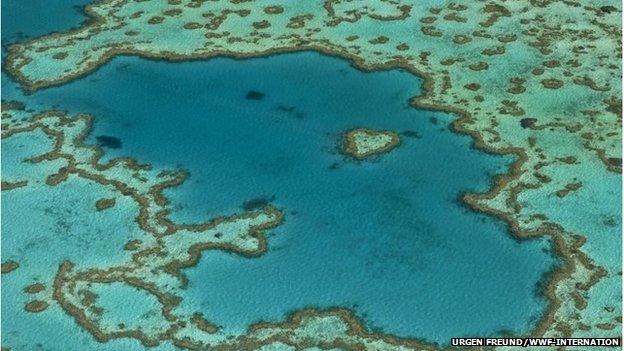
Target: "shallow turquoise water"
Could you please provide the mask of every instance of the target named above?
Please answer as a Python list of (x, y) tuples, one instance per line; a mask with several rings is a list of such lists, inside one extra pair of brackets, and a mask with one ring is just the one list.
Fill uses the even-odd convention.
[[(120, 249), (128, 240), (138, 235), (134, 221), (137, 212), (135, 203), (119, 198), (116, 207), (119, 211), (94, 213), (94, 201), (114, 193), (91, 183), (73, 178), (67, 182), (51, 188), (44, 185), (2, 193), (2, 259), (15, 259), (21, 264), (14, 274), (2, 275), (2, 336), (1, 345), (12, 350), (55, 351), (117, 351), (146, 350), (138, 341), (130, 339), (117, 339), (104, 344), (98, 342), (54, 303), (47, 310), (38, 314), (27, 313), (22, 309), (25, 303), (35, 298), (50, 301), (52, 293), (50, 285), (61, 262), (66, 259), (88, 266), (105, 266), (127, 259), (127, 254)], [(86, 4), (91, 0), (5, 0), (1, 2), (2, 8), (2, 39), (4, 44), (55, 31), (63, 31), (79, 25), (84, 19), (79, 10), (74, 7)], [(50, 145), (40, 133), (18, 135), (2, 142), (2, 175), (7, 178), (22, 179), (27, 175), (32, 186), (36, 179), (41, 183), (53, 168), (62, 165), (42, 164), (35, 166), (21, 163), (19, 158), (31, 156)], [(17, 85), (2, 71), (2, 99), (17, 99), (35, 105), (30, 108), (47, 109), (63, 104), (62, 100), (37, 104), (20, 93)], [(44, 292), (31, 296), (24, 293), (22, 288), (39, 281), (47, 286)], [(168, 343), (149, 350), (158, 351), (179, 350)]]
[[(519, 242), (510, 238), (502, 222), (470, 211), (457, 200), (462, 191), (486, 191), (493, 174), (504, 172), (511, 159), (487, 155), (471, 148), (470, 138), (452, 133), (446, 128), (453, 116), (410, 108), (406, 99), (419, 93), (420, 80), (402, 71), (361, 73), (343, 61), (310, 52), (243, 61), (220, 59), (203, 62), (166, 63), (126, 57), (117, 58), (93, 74), (70, 84), (37, 92), (25, 98), (39, 110), (56, 106), (74, 112), (90, 112), (98, 118), (90, 140), (95, 143), (97, 135), (120, 138), (122, 148), (108, 149), (106, 157), (129, 156), (164, 167), (188, 169), (191, 177), (184, 185), (168, 192), (175, 209), (172, 218), (184, 222), (203, 221), (214, 216), (241, 212), (244, 202), (262, 197), (285, 212), (285, 223), (269, 233), (269, 252), (258, 258), (248, 259), (223, 252), (206, 252), (198, 266), (185, 271), (191, 281), (182, 308), (203, 311), (206, 317), (233, 334), (260, 320), (281, 321), (288, 312), (306, 307), (351, 307), (369, 326), (400, 335), (447, 343), (452, 336), (527, 332), (546, 307), (546, 301), (538, 295), (537, 284), (554, 263), (547, 239)], [(76, 252), (89, 252), (97, 264), (109, 254), (117, 259), (126, 236), (107, 241), (112, 232), (101, 230), (95, 250), (78, 234), (68, 235), (63, 244), (30, 251), (25, 255), (46, 257), (45, 263), (33, 263), (28, 275), (15, 278), (14, 289), (2, 290), (3, 301), (15, 301), (14, 307), (2, 313), (20, 314), (24, 296), (20, 289), (33, 279), (50, 279), (61, 257), (79, 261), (82, 254), (68, 255), (62, 252), (75, 245)], [(388, 154), (358, 163), (339, 154), (340, 135), (347, 129), (361, 126), (403, 132), (401, 146)], [(23, 338), (46, 339), (52, 349), (69, 349), (68, 340), (19, 334), (21, 328), (41, 329), (56, 319), (70, 331), (74, 323), (52, 306), (44, 315), (25, 315), (18, 325), (9, 326), (3, 317), (3, 328), (15, 331), (5, 339), (33, 346)], [(71, 194), (57, 209), (79, 216), (93, 210), (93, 202), (104, 194), (95, 193), (87, 199), (72, 196), (88, 191), (81, 182), (68, 182), (63, 188)], [(15, 254), (6, 247), (22, 248), (29, 243), (27, 227), (14, 221), (16, 234), (9, 244), (3, 237), (3, 255)], [(70, 27), (82, 21), (76, 13), (65, 12), (68, 18), (60, 28), (52, 24), (33, 25), (32, 35)], [(3, 99), (24, 99), (13, 83), (3, 77)], [(103, 225), (130, 234), (130, 224), (105, 219)], [(49, 203), (55, 193), (41, 191), (28, 199)], [(93, 223), (76, 221), (76, 233), (93, 232)], [(24, 212), (27, 205), (17, 201), (4, 211)], [(139, 349), (140, 345), (123, 341), (109, 347)], [(262, 100), (245, 99), (250, 90), (265, 94)], [(41, 231), (51, 241), (57, 240), (60, 231)], [(134, 208), (128, 203), (127, 223), (134, 219)], [(3, 147), (3, 154), (12, 153), (11, 145)], [(82, 342), (91, 344), (89, 337), (81, 334)]]

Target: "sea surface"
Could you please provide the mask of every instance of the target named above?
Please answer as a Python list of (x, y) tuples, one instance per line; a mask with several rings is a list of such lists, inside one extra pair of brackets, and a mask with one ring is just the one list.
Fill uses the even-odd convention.
[[(173, 63), (132, 57), (116, 57), (94, 73), (67, 84), (24, 95), (9, 77), (2, 75), (3, 99), (18, 99), (39, 110), (54, 108), (92, 114), (97, 118), (88, 142), (103, 144), (107, 159), (126, 155), (161, 167), (186, 169), (191, 175), (184, 185), (165, 191), (172, 202), (172, 219), (183, 223), (202, 222), (217, 216), (240, 213), (269, 203), (285, 213), (285, 223), (269, 232), (269, 250), (258, 258), (247, 258), (222, 251), (205, 252), (198, 266), (184, 270), (190, 281), (181, 309), (202, 311), (207, 319), (221, 326), (226, 333), (239, 334), (256, 321), (282, 321), (290, 312), (309, 307), (344, 307), (352, 309), (367, 327), (396, 335), (447, 344), (450, 337), (529, 333), (549, 305), (540, 292), (547, 274), (558, 263), (546, 238), (522, 241), (512, 239), (502, 221), (473, 211), (460, 201), (461, 193), (488, 190), (494, 175), (506, 172), (513, 159), (484, 153), (473, 148), (471, 138), (451, 132), (448, 124), (457, 116), (409, 107), (408, 98), (421, 93), (422, 80), (402, 70), (361, 72), (343, 60), (311, 52), (304, 52), (244, 60), (221, 58)], [(36, 263), (30, 274), (50, 281), (56, 263), (68, 257), (75, 261), (85, 254), (97, 263), (99, 255), (114, 255), (132, 231), (133, 210), (127, 210), (125, 221), (111, 213), (98, 221), (96, 247), (90, 252), (90, 237), (80, 233), (94, 233), (94, 223), (83, 219), (96, 210), (78, 194), (94, 192), (93, 198), (103, 197), (86, 182), (75, 180), (46, 192), (34, 192), (29, 199), (14, 199), (4, 194), (3, 226), (16, 233), (14, 240), (2, 239), (2, 255), (21, 255), (25, 261), (44, 254), (39, 274)], [(3, 0), (3, 35), (5, 42), (75, 26), (84, 19), (72, 7), (86, 1), (58, 1), (52, 9), (42, 3), (39, 9), (30, 6), (41, 1), (18, 2)], [(340, 153), (342, 133), (357, 127), (396, 131), (401, 137), (401, 145), (389, 153), (358, 162)], [(3, 311), (3, 327), (11, 340), (37, 339), (41, 315), (27, 315), (12, 325), (7, 313), (21, 315), (22, 289), (29, 282), (17, 281), (14, 289), (2, 290), (3, 303), (17, 306)], [(72, 223), (71, 235), (64, 235), (68, 227), (36, 220), (58, 207), (56, 217)], [(26, 139), (3, 145), (2, 156), (9, 161), (20, 145), (29, 145)], [(40, 232), (39, 242), (53, 242), (63, 236), (63, 245), (28, 245), (30, 232)], [(58, 7), (64, 17), (58, 21), (42, 22), (40, 17)], [(50, 349), (60, 349), (68, 340), (50, 338)], [(139, 344), (114, 344), (120, 348), (140, 349)], [(56, 313), (59, 320), (64, 317), (56, 305), (45, 313)], [(68, 318), (64, 324), (67, 330), (80, 328)], [(29, 210), (28, 201), (49, 204)], [(5, 20), (11, 10), (22, 16)], [(89, 336), (82, 334), (80, 341), (90, 345)], [(28, 211), (33, 212), (21, 220), (13, 220)], [(115, 237), (107, 251), (108, 234)]]

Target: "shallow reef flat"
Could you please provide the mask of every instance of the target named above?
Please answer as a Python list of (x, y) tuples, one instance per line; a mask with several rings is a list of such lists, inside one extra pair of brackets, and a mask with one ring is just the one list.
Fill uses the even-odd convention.
[[(424, 94), (410, 100), (413, 106), (458, 114), (453, 130), (473, 136), (476, 147), (497, 154), (509, 154), (518, 157), (506, 175), (498, 177), (487, 194), (465, 194), (462, 200), (476, 210), (504, 219), (517, 238), (549, 235), (562, 264), (541, 288), (551, 305), (530, 334), (536, 336), (621, 336), (621, 220), (621, 4), (614, 1), (477, 1), (455, 2), (425, 1), (291, 1), (101, 0), (85, 8), (91, 20), (75, 30), (47, 35), (10, 46), (4, 68), (31, 93), (85, 76), (119, 54), (175, 61), (226, 56), (244, 58), (311, 49), (346, 59), (362, 70), (404, 69), (425, 79)], [(60, 111), (33, 112), (18, 103), (3, 103), (2, 142), (28, 145), (8, 158), (3, 154), (3, 197), (35, 190), (43, 184), (93, 190), (93, 207), (102, 215), (121, 209), (134, 218), (121, 254), (103, 262), (76, 263), (68, 256), (54, 274), (54, 282), (29, 301), (55, 302), (99, 342), (131, 337), (150, 347), (165, 341), (183, 349), (331, 348), (381, 350), (434, 349), (438, 346), (421, 340), (402, 338), (368, 330), (350, 310), (338, 308), (329, 310), (305, 309), (293, 312), (284, 323), (254, 323), (245, 334), (230, 338), (202, 316), (179, 308), (186, 277), (179, 270), (196, 264), (203, 250), (222, 249), (253, 257), (267, 250), (264, 230), (281, 224), (283, 213), (270, 206), (197, 224), (179, 224), (169, 218), (170, 210), (164, 190), (181, 184), (188, 175), (123, 159), (101, 163), (102, 150), (82, 144), (94, 118), (85, 114), (71, 117)], [(3, 277), (14, 277), (23, 268), (17, 251), (3, 261)], [(129, 306), (110, 297), (122, 292), (141, 302)], [(151, 315), (137, 324), (135, 316)]]

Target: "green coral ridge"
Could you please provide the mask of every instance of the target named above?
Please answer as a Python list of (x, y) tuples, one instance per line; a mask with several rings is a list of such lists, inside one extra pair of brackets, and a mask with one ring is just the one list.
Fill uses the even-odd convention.
[[(280, 52), (314, 50), (346, 58), (364, 70), (402, 68), (426, 78), (424, 96), (413, 98), (412, 105), (457, 113), (454, 130), (474, 136), (476, 146), (493, 153), (518, 155), (508, 174), (498, 178), (488, 194), (467, 194), (463, 200), (475, 209), (505, 219), (515, 237), (551, 235), (563, 266), (552, 274), (543, 291), (552, 303), (532, 334), (538, 336), (612, 336), (621, 334), (621, 306), (612, 305), (621, 291), (621, 263), (608, 248), (619, 241), (619, 229), (612, 218), (619, 215), (619, 197), (621, 158), (621, 6), (585, 1), (467, 1), (462, 3), (431, 1), (292, 1), (103, 0), (86, 8), (92, 20), (74, 31), (49, 35), (10, 47), (5, 67), (29, 91), (63, 83), (91, 72), (116, 55), (133, 55), (170, 60), (203, 59), (218, 56), (251, 57)], [(196, 263), (203, 250), (221, 248), (252, 256), (266, 250), (262, 229), (280, 224), (281, 213), (271, 208), (194, 225), (179, 225), (168, 219), (168, 203), (161, 190), (181, 183), (185, 176), (182, 172), (158, 171), (124, 158), (100, 165), (100, 150), (81, 144), (91, 124), (91, 117), (82, 115), (70, 118), (55, 110), (33, 115), (14, 103), (3, 107), (3, 138), (42, 131), (56, 140), (53, 149), (29, 161), (60, 163), (55, 173), (45, 175), (47, 184), (54, 185), (76, 176), (99, 183), (135, 200), (139, 208), (136, 224), (147, 234), (132, 244), (132, 260), (121, 265), (103, 268), (78, 268), (68, 261), (61, 266), (54, 282), (54, 299), (99, 341), (120, 337), (136, 337), (148, 346), (167, 340), (186, 348), (236, 349), (275, 348), (282, 346), (381, 350), (388, 349), (433, 349), (432, 345), (366, 331), (350, 312), (342, 309), (297, 311), (283, 324), (260, 324), (251, 326), (247, 334), (229, 338), (219, 332), (202, 331), (191, 321), (194, 312), (177, 311), (185, 281), (179, 269)], [(103, 313), (97, 290), (134, 286), (134, 294), (162, 317), (139, 326)], [(3, 191), (18, 191), (29, 186), (29, 179), (8, 179), (2, 186)]]

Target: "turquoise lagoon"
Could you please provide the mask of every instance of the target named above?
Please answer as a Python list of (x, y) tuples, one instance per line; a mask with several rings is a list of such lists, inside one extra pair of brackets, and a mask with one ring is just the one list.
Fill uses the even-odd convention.
[[(90, 141), (97, 144), (99, 136), (118, 138), (121, 147), (107, 148), (106, 159), (127, 155), (159, 167), (184, 168), (191, 174), (185, 185), (167, 191), (174, 210), (172, 218), (181, 222), (199, 222), (219, 215), (239, 213), (258, 204), (270, 203), (286, 213), (285, 223), (270, 232), (268, 253), (252, 260), (225, 252), (206, 252), (197, 267), (185, 270), (190, 282), (182, 308), (201, 311), (228, 333), (240, 333), (255, 321), (281, 321), (289, 312), (306, 307), (327, 308), (337, 306), (351, 308), (369, 327), (406, 337), (418, 337), (441, 343), (456, 335), (496, 335), (529, 332), (548, 304), (539, 294), (539, 285), (556, 262), (549, 252), (548, 240), (516, 241), (508, 235), (501, 221), (471, 211), (458, 199), (464, 191), (486, 191), (494, 175), (505, 171), (513, 159), (488, 155), (471, 147), (471, 138), (452, 133), (447, 126), (454, 116), (411, 108), (407, 100), (420, 92), (421, 80), (401, 70), (362, 73), (340, 59), (306, 52), (246, 60), (216, 59), (204, 62), (168, 63), (121, 56), (89, 76), (63, 86), (40, 91), (26, 98), (38, 107), (57, 105), (72, 112), (89, 112), (97, 117)], [(359, 163), (339, 153), (342, 132), (355, 127), (394, 130), (402, 135), (401, 146), (389, 153)]]
[[(246, 258), (222, 251), (205, 252), (198, 265), (183, 272), (191, 279), (181, 308), (200, 311), (228, 333), (239, 333), (257, 321), (282, 321), (290, 312), (307, 307), (344, 307), (352, 309), (371, 328), (407, 337), (416, 337), (444, 344), (453, 336), (528, 333), (548, 306), (538, 287), (557, 263), (546, 239), (518, 241), (508, 235), (506, 226), (499, 220), (473, 212), (458, 200), (462, 192), (487, 190), (494, 175), (505, 172), (513, 159), (486, 154), (471, 147), (471, 138), (450, 132), (448, 126), (455, 116), (410, 108), (407, 98), (420, 94), (421, 79), (399, 70), (364, 73), (339, 59), (308, 52), (244, 60), (219, 58), (207, 61), (169, 63), (119, 56), (94, 73), (69, 84), (25, 95), (3, 74), (3, 99), (19, 99), (35, 109), (61, 108), (72, 113), (87, 112), (97, 117), (89, 141), (96, 144), (101, 136), (119, 138), (120, 148), (106, 148), (106, 159), (127, 155), (159, 167), (188, 169), (190, 176), (184, 185), (167, 191), (174, 209), (172, 218), (181, 222), (197, 222), (270, 202), (285, 213), (285, 223), (269, 232), (269, 250), (260, 257)], [(37, 316), (22, 311), (26, 296), (20, 289), (36, 280), (50, 283), (59, 261), (70, 258), (80, 265), (102, 266), (124, 260), (121, 244), (140, 234), (133, 224), (137, 206), (119, 202), (115, 209), (96, 214), (92, 203), (110, 192), (76, 178), (54, 188), (43, 185), (2, 194), (5, 212), (2, 225), (13, 237), (2, 237), (2, 255), (22, 262), (25, 274), (3, 276), (3, 343), (18, 349), (142, 349), (136, 341), (120, 340), (102, 346), (76, 325), (55, 305)], [(402, 144), (391, 152), (359, 163), (340, 154), (341, 133), (358, 126), (400, 132)], [(64, 21), (41, 22), (45, 7), (28, 7), (33, 12), (21, 21), (5, 20), (6, 11), (26, 5), (3, 1), (3, 35), (10, 41), (19, 39), (18, 31), (32, 36), (77, 25), (83, 20), (71, 7), (85, 1), (65, 1)], [(3, 140), (3, 175), (27, 173), (12, 156), (38, 151), (46, 142), (28, 144), (28, 138)], [(54, 338), (54, 326), (75, 338)], [(54, 245), (32, 245), (34, 232), (40, 240)]]

